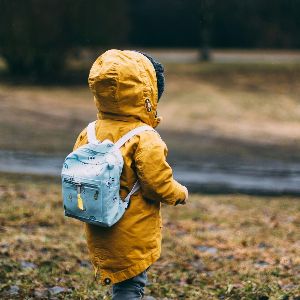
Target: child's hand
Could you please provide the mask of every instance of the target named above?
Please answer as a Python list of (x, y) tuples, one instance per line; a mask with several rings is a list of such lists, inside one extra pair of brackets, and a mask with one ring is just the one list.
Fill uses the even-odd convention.
[(184, 185), (185, 193), (185, 198), (184, 202), (186, 202), (187, 199), (188, 201), (189, 192), (188, 194), (188, 190)]
[(188, 189), (184, 186), (182, 186), (184, 190), (185, 195), (185, 199), (183, 200), (177, 200), (175, 204), (175, 206), (179, 204), (184, 205), (186, 204), (186, 200), (188, 200)]
[(188, 195), (189, 197), (188, 193), (188, 189), (184, 186), (185, 198), (184, 200), (180, 202), (180, 204), (185, 205), (187, 200), (188, 200)]

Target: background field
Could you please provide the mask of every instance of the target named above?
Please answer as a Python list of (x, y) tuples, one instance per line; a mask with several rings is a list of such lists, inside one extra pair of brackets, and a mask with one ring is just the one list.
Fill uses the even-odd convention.
[[(219, 63), (201, 64), (170, 64), (166, 65), (167, 87), (159, 107), (159, 113), (165, 118), (159, 129), (174, 153), (178, 154), (193, 150), (198, 154), (228, 152), (234, 155), (244, 155), (254, 156), (258, 154), (283, 159), (299, 159), (300, 121), (299, 95), (300, 91), (300, 65), (291, 63), (283, 64), (223, 64)], [(87, 71), (83, 71), (84, 78), (81, 82), (85, 85), (57, 86), (40, 86), (8, 84), (0, 84), (0, 106), (2, 114), (0, 122), (1, 149), (33, 151), (53, 153), (65, 153), (69, 151), (77, 135), (86, 124), (95, 118), (96, 112), (91, 95), (86, 83)], [(182, 140), (181, 147), (177, 147), (178, 140)]]
[[(299, 275), (300, 271), (299, 251), (300, 199), (296, 197), (259, 197), (236, 194), (214, 196), (194, 194), (185, 207), (163, 207), (164, 225), (163, 256), (150, 270), (150, 284), (147, 288), (147, 294), (160, 299), (300, 299)], [(300, 120), (299, 92), (300, 64), (223, 64), (219, 63), (203, 64), (178, 64), (166, 63), (167, 90), (158, 109), (164, 119), (160, 131), (169, 146), (171, 162), (176, 163), (182, 159), (194, 161), (202, 157), (233, 159), (240, 157), (250, 160), (262, 158), (293, 162), (299, 162)], [(0, 252), (1, 257), (0, 294), (2, 299), (28, 299), (33, 297), (43, 299), (90, 299), (109, 298), (109, 290), (95, 285), (88, 257), (81, 223), (63, 218), (61, 206), (60, 184), (57, 178), (22, 175), (11, 175), (2, 173), (0, 180), (0, 229), (1, 233)], [(70, 150), (77, 135), (87, 123), (95, 118), (96, 111), (87, 85), (35, 86), (7, 82), (0, 85), (1, 112), (0, 127), (0, 149), (56, 154), (65, 154)]]

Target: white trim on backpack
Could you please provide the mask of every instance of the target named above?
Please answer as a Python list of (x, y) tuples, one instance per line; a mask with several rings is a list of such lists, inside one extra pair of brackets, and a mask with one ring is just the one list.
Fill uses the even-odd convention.
[(120, 148), (129, 140), (134, 136), (144, 131), (155, 131), (152, 127), (148, 125), (144, 125), (144, 126), (137, 127), (130, 131), (122, 137), (115, 143), (115, 147)]
[[(131, 130), (123, 136), (115, 143), (114, 142), (114, 147), (116, 147), (120, 149), (124, 144), (134, 136), (144, 131), (152, 131), (156, 132), (156, 130), (155, 129), (148, 125), (144, 125), (139, 127), (138, 127)], [(87, 127), (87, 133), (88, 143), (97, 144), (101, 144), (101, 140), (100, 142), (96, 137), (96, 121), (89, 123)], [(128, 206), (130, 198), (140, 187), (138, 180), (137, 180), (134, 185), (133, 187), (124, 200), (126, 207)], [(108, 140), (104, 140), (102, 143), (106, 142)]]
[(89, 123), (87, 127), (87, 133), (88, 143), (97, 144), (101, 142), (96, 138), (96, 133), (95, 129), (96, 121)]
[(137, 180), (134, 185), (132, 189), (125, 198), (124, 200), (125, 204), (125, 208), (127, 208), (129, 204), (130, 198), (135, 192), (139, 190), (140, 186), (139, 181)]

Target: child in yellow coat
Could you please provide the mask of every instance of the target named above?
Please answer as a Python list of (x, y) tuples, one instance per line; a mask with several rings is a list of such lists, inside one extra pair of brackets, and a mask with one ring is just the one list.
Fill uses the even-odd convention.
[[(140, 184), (140, 189), (132, 195), (129, 206), (120, 221), (110, 228), (105, 228), (85, 223), (88, 248), (95, 272), (100, 283), (105, 285), (113, 284), (113, 299), (141, 299), (144, 293), (144, 287), (147, 279), (146, 270), (160, 257), (161, 249), (161, 232), (162, 224), (160, 208), (162, 203), (170, 205), (184, 204), (188, 196), (187, 189), (174, 180), (171, 168), (166, 161), (167, 147), (158, 134), (153, 131), (145, 131), (130, 139), (121, 149), (124, 161), (124, 165), (120, 181), (120, 195), (123, 200), (130, 191), (137, 179)], [(108, 139), (115, 142), (126, 133), (135, 128), (146, 124), (155, 128), (161, 120), (157, 116), (157, 105), (164, 88), (163, 66), (148, 55), (133, 51), (109, 50), (96, 59), (90, 71), (88, 80), (98, 112), (98, 119), (96, 125), (96, 138), (101, 141)], [(87, 132), (85, 128), (77, 139), (74, 149), (87, 143)]]

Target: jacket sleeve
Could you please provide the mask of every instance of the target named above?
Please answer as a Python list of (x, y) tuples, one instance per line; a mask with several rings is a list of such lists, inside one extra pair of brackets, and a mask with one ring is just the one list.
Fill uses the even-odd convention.
[(145, 198), (162, 202), (171, 205), (176, 205), (185, 200), (185, 188), (174, 179), (172, 170), (166, 160), (167, 152), (168, 151), (165, 143), (161, 139), (157, 133), (151, 132), (144, 132), (141, 136), (135, 154), (135, 164), (137, 173), (141, 187), (142, 193)]

